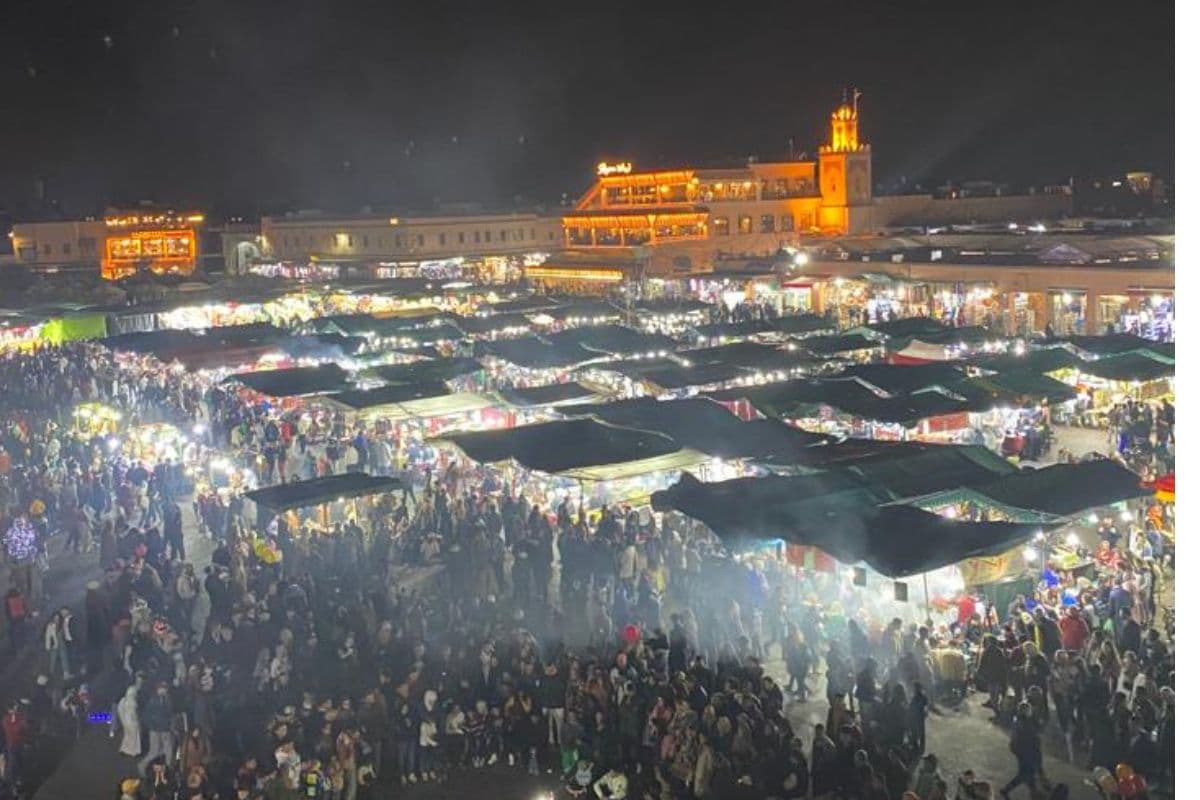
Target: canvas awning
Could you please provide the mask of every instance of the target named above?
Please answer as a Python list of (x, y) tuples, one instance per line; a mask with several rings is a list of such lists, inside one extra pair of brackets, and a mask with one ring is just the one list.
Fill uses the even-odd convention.
[(1160, 378), (1173, 376), (1175, 372), (1175, 361), (1139, 352), (1131, 352), (1090, 361), (1080, 366), (1080, 372), (1085, 375), (1108, 380), (1126, 382), (1156, 380)]
[(681, 450), (678, 443), (663, 434), (611, 425), (589, 418), (548, 422), (501, 430), (449, 434), (432, 441), (444, 441), (455, 445), (474, 461), (481, 463), (493, 463), (514, 460), (531, 470), (554, 474), (563, 474), (586, 468), (625, 464), (675, 454)]
[(519, 407), (534, 407), (589, 402), (600, 397), (597, 392), (576, 382), (565, 382), (533, 387), (516, 387), (502, 390), (501, 394), (512, 404)]
[(1024, 470), (996, 481), (975, 486), (976, 491), (1005, 505), (1067, 517), (1079, 514), (1090, 509), (1146, 496), (1152, 493), (1143, 487), (1138, 476), (1110, 459), (1101, 459), (1073, 464), (1058, 464), (1034, 470)]
[(775, 539), (819, 548), (846, 565), (864, 561), (885, 576), (900, 577), (943, 567), (969, 558), (1000, 553), (1026, 540), (1045, 525), (958, 522), (906, 505), (887, 505), (888, 494), (845, 476), (817, 475), (813, 476), (748, 478), (705, 484), (685, 473), (677, 484), (651, 496), (656, 510), (676, 510), (703, 522), (728, 544)]
[(349, 373), (336, 364), (323, 364), (318, 366), (239, 373), (226, 378), (225, 383), (237, 382), (267, 397), (281, 398), (286, 397), (299, 397), (320, 394), (328, 394), (352, 389), (353, 385), (349, 382)]
[(363, 473), (346, 473), (336, 475), (286, 483), (247, 492), (246, 498), (274, 512), (317, 506), (328, 502), (390, 492), (401, 488), (401, 482), (393, 478), (367, 475)]
[(657, 401), (651, 397), (561, 408), (562, 413), (577, 416), (592, 416), (611, 424), (665, 434), (683, 446), (713, 456), (730, 459), (746, 458), (768, 460), (783, 463), (800, 463), (803, 449), (829, 441), (827, 437), (802, 431), (777, 420), (743, 421), (716, 402), (701, 398)]
[(585, 349), (577, 344), (565, 342), (559, 343), (551, 343), (536, 336), (527, 336), (514, 339), (482, 343), (478, 345), (485, 353), (518, 366), (531, 369), (547, 369), (572, 367), (601, 358), (599, 353)]
[(431, 381), (446, 381), (483, 370), (483, 365), (474, 358), (450, 358), (415, 362), (404, 364), (393, 364), (374, 367), (366, 371), (366, 376), (389, 383), (423, 383)]

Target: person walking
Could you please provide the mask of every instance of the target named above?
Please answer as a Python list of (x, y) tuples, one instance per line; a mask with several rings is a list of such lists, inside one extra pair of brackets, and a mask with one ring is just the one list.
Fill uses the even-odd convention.
[(1010, 750), (1017, 759), (1017, 774), (999, 791), (1004, 800), (1009, 800), (1011, 791), (1022, 784), (1028, 787), (1032, 798), (1038, 790), (1038, 783), (1042, 770), (1042, 754), (1039, 730), (1033, 715), (1032, 706), (1025, 700), (1018, 705), (1016, 725), (1010, 741)]
[(172, 725), (174, 714), (170, 697), (168, 684), (164, 681), (159, 683), (154, 694), (147, 702), (142, 717), (149, 732), (149, 745), (146, 753), (139, 763), (142, 770), (157, 757), (162, 756), (169, 762), (173, 760), (175, 755), (175, 744)]
[(122, 729), (122, 738), (119, 752), (124, 755), (137, 758), (141, 753), (141, 730), (137, 699), (138, 686), (136, 682), (128, 687), (124, 695), (117, 705), (117, 717)]

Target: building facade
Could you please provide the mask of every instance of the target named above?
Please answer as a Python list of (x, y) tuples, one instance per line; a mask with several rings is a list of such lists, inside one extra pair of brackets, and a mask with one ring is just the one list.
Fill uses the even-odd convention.
[(1071, 212), (1069, 192), (1014, 196), (937, 199), (929, 195), (874, 197), (871, 148), (860, 136), (857, 91), (852, 101), (841, 104), (830, 116), (828, 142), (819, 148), (817, 160), (749, 164), (737, 169), (679, 169), (636, 173), (628, 163), (598, 165), (596, 181), (572, 211), (561, 217), (563, 250), (547, 264), (526, 271), (528, 277), (551, 288), (600, 289), (625, 280), (668, 279), (714, 272), (730, 261), (771, 257), (782, 249), (803, 247), (837, 236), (869, 235), (890, 226), (1044, 219), (1057, 219)]
[(103, 219), (22, 223), (13, 225), (11, 238), (16, 262), (38, 272), (78, 271), (97, 271), (105, 279), (116, 280), (146, 269), (157, 274), (190, 275), (195, 271), (200, 259), (199, 233), (205, 219), (202, 214), (139, 209), (130, 211), (111, 210)]
[(506, 271), (510, 261), (522, 266), (527, 259), (538, 260), (561, 246), (558, 219), (530, 213), (427, 216), (379, 216), (333, 217), (302, 213), (264, 219), (256, 244), (261, 250), (260, 267), (278, 265), (314, 265), (320, 267), (355, 266), (373, 273), (375, 277), (394, 277), (401, 270), (454, 261), (485, 271), (491, 279), (512, 277), (491, 275), (496, 270)]

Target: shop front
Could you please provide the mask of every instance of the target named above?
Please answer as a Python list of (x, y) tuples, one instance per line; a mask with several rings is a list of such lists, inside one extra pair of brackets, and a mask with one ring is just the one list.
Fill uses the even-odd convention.
[(1087, 331), (1087, 321), (1086, 317), (1088, 301), (1087, 291), (1077, 289), (1055, 289), (1048, 292), (1049, 308), (1049, 324), (1055, 335), (1063, 336), (1074, 335), (1084, 335)]
[(1098, 314), (1097, 332), (1127, 333), (1157, 341), (1174, 341), (1175, 331), (1175, 305), (1173, 293), (1138, 291), (1127, 294), (1099, 295), (1097, 306)]

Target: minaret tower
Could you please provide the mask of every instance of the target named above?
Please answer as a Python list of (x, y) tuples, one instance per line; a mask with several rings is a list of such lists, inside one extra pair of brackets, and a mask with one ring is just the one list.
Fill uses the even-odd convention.
[(822, 197), (820, 219), (822, 228), (841, 233), (858, 233), (870, 229), (870, 208), (872, 203), (870, 146), (859, 141), (858, 118), (860, 92), (856, 88), (844, 93), (843, 102), (831, 114), (829, 143), (819, 149), (820, 188)]

